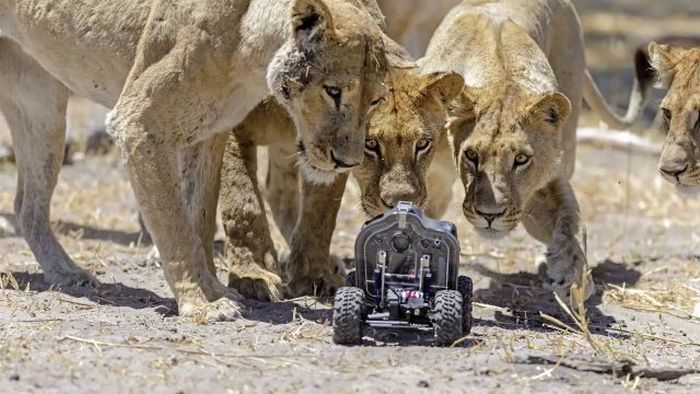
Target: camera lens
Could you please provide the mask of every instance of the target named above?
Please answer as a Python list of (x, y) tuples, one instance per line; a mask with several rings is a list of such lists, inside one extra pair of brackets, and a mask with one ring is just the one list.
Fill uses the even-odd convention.
[(402, 233), (399, 233), (394, 236), (392, 240), (392, 244), (394, 247), (398, 252), (402, 252), (408, 249), (410, 245), (410, 238), (406, 235)]

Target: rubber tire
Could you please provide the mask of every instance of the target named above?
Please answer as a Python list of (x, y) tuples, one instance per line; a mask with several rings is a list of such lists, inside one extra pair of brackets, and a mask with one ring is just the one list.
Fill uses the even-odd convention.
[(344, 345), (356, 345), (362, 343), (362, 336), (363, 320), (362, 315), (365, 299), (365, 295), (362, 289), (355, 287), (342, 287), (337, 290), (334, 300), (333, 315), (333, 339), (334, 343)]
[(432, 313), (432, 319), (437, 344), (441, 346), (450, 346), (457, 340), (463, 337), (463, 327), (462, 296), (457, 290), (443, 290), (437, 292), (435, 296), (434, 307)]
[(345, 286), (350, 287), (357, 287), (356, 274), (356, 272), (357, 271), (353, 270), (347, 273), (345, 280)]
[(470, 277), (463, 276), (458, 276), (457, 289), (461, 294), (463, 299), (463, 334), (468, 335), (471, 331), (472, 326), (473, 322), (472, 311), (473, 287), (473, 283)]

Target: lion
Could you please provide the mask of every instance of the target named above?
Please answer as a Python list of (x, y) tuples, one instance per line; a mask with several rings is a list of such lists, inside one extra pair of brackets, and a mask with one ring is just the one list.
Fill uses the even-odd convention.
[[(221, 202), (223, 220), (227, 235), (226, 259), (229, 264), (229, 284), (247, 296), (264, 300), (277, 300), (282, 297), (283, 289), (277, 254), (271, 239), (261, 189), (255, 181), (255, 145), (268, 145), (270, 151), (266, 196), (277, 225), (292, 248), (287, 263), (290, 295), (331, 293), (343, 280), (341, 273), (328, 263), (331, 237), (335, 228), (335, 218), (339, 209), (346, 178), (337, 180), (331, 187), (304, 182), (299, 197), (299, 178), (292, 164), (297, 159), (288, 142), (294, 136), (294, 124), (274, 100), (268, 100), (252, 112), (230, 137), (224, 161)], [(415, 68), (390, 71), (385, 82), (389, 93), (369, 117), (363, 164), (350, 172), (363, 190), (363, 207), (367, 215), (373, 216), (385, 209), (376, 207), (377, 201), (395, 205), (400, 200), (412, 201), (424, 206), (427, 194), (449, 193), (456, 174), (449, 152), (444, 125), (447, 113), (447, 103), (461, 92), (463, 80), (458, 74), (448, 73), (419, 74)], [(441, 151), (447, 152), (430, 167), (433, 155)], [(447, 205), (443, 203), (429, 212), (444, 211)], [(245, 234), (235, 229), (256, 229)], [(298, 280), (299, 276), (316, 281)], [(241, 172), (247, 172), (248, 176), (240, 177)], [(303, 214), (299, 215), (300, 203)]]
[[(375, 215), (393, 206), (394, 200), (405, 199), (427, 207), (429, 215), (440, 216), (451, 199), (451, 182), (458, 175), (449, 169), (456, 163), (467, 192), (463, 212), (479, 234), (489, 238), (504, 236), (521, 221), (532, 236), (548, 245), (546, 270), (551, 282), (547, 286), (565, 296), (573, 283), (580, 280), (587, 270), (586, 235), (574, 193), (569, 183), (575, 164), (575, 135), (582, 98), (611, 126), (628, 128), (640, 116), (651, 76), (637, 53), (636, 60), (637, 75), (627, 114), (621, 118), (611, 111), (585, 67), (581, 29), (576, 11), (568, 1), (538, 1), (526, 4), (521, 1), (463, 3), (454, 9), (433, 38), (428, 53), (418, 63), (422, 72), (459, 72), (467, 82), (461, 97), (451, 104), (450, 124), (451, 148), (436, 140), (436, 152), (423, 157), (414, 150), (398, 148), (398, 140), (414, 137), (405, 147), (419, 148), (431, 144), (412, 130), (431, 130), (430, 126), (414, 127), (410, 121), (411, 111), (419, 113), (422, 105), (379, 106), (375, 115), (370, 117), (365, 162), (352, 173), (359, 182), (363, 193), (361, 205), (367, 214)], [(331, 237), (343, 188), (335, 183), (331, 189), (306, 186), (301, 202), (302, 214), (294, 226), (289, 224), (295, 204), (293, 174), (276, 175), (271, 170), (272, 184), (268, 195), (291, 201), (274, 216), (282, 219), (285, 236), (291, 243), (291, 259), (306, 259), (307, 264), (291, 264), (291, 270), (316, 270), (318, 290), (325, 288), (333, 274), (327, 266), (312, 261), (327, 261)], [(538, 43), (527, 32), (535, 28), (522, 20), (550, 26)], [(541, 49), (555, 31), (567, 33), (545, 52)], [(429, 174), (405, 169), (426, 168), (432, 158), (435, 162)], [(484, 167), (469, 165), (485, 155), (489, 157)], [(289, 160), (287, 155), (271, 154), (272, 162)], [(589, 275), (587, 283), (586, 297), (592, 293), (593, 283)], [(308, 289), (308, 283), (298, 288), (291, 281), (290, 291)], [(425, 187), (427, 181), (436, 181), (437, 187)], [(389, 94), (387, 103), (397, 95)], [(500, 132), (504, 127), (513, 133)]]
[(391, 42), (382, 32), (381, 14), (374, 0), (257, 0), (145, 1), (141, 0), (76, 2), (61, 0), (0, 0), (0, 79), (4, 88), (0, 93), (0, 107), (10, 127), (16, 149), (19, 176), (15, 207), (20, 229), (43, 270), (47, 280), (57, 285), (98, 284), (94, 277), (76, 265), (60, 245), (49, 225), (49, 206), (62, 158), (67, 96), (73, 92), (112, 109), (106, 120), (107, 129), (121, 148), (139, 206), (161, 256), (165, 277), (176, 299), (180, 316), (196, 316), (205, 321), (232, 320), (241, 316), (240, 294), (217, 281), (212, 252), (220, 169), (227, 134), (262, 100), (271, 95), (288, 111), (296, 127), (306, 177), (326, 184), (362, 163), (366, 118), (386, 92), (382, 84), (392, 50)]
[[(274, 100), (269, 100), (254, 110), (230, 136), (224, 161), (221, 202), (223, 220), (227, 235), (226, 259), (229, 264), (229, 284), (247, 296), (265, 300), (281, 299), (283, 289), (276, 251), (272, 242), (261, 190), (255, 181), (255, 145), (268, 145), (270, 153), (266, 195), (276, 223), (292, 248), (287, 262), (289, 279), (288, 287), (290, 295), (331, 293), (342, 281), (342, 276), (332, 265), (328, 265), (330, 242), (346, 179), (340, 179), (330, 187), (304, 182), (299, 197), (299, 178), (292, 164), (296, 159), (287, 142), (294, 136), (294, 124)], [(434, 152), (443, 149), (449, 151), (444, 130), (448, 102), (460, 92), (464, 83), (459, 75), (452, 73), (420, 74), (414, 69), (390, 71), (386, 84), (390, 92), (370, 116), (363, 164), (350, 172), (363, 190), (364, 210), (370, 216), (385, 208), (372, 208), (375, 200), (395, 204), (400, 200), (409, 200), (424, 205), (426, 195), (450, 190), (456, 175), (449, 155), (443, 155), (446, 167), (432, 175), (427, 185), (425, 179)], [(299, 269), (309, 270), (317, 279), (311, 289), (307, 282), (298, 282)], [(300, 204), (304, 213), (297, 222)], [(240, 177), (241, 172), (247, 172), (250, 176)], [(444, 211), (445, 203), (437, 208)]]
[(547, 287), (566, 298), (572, 285), (587, 282), (586, 298), (594, 292), (586, 255), (586, 232), (575, 195), (569, 181), (574, 171), (576, 128), (583, 98), (604, 121), (615, 127), (628, 127), (641, 115), (650, 76), (639, 66), (628, 113), (623, 119), (611, 111), (586, 68), (582, 33), (578, 15), (569, 0), (502, 0), (498, 1), (466, 0), (451, 11), (436, 31), (423, 58), (417, 63), (425, 71), (454, 71), (463, 75), (466, 85), (459, 98), (450, 103), (448, 130), (452, 152), (465, 192), (463, 212), (478, 234), (486, 238), (501, 238), (522, 223), (530, 235), (547, 245), (546, 263)]
[(667, 134), (664, 143), (659, 163), (659, 170), (664, 179), (676, 185), (679, 192), (697, 194), (700, 184), (700, 48), (684, 48), (667, 45), (663, 45), (652, 42), (649, 46), (649, 54), (651, 62), (659, 77), (660, 87), (667, 89), (668, 93), (662, 101), (660, 106), (663, 117), (664, 128)]
[(360, 204), (367, 217), (374, 217), (395, 206), (401, 201), (408, 201), (425, 210), (430, 217), (442, 217), (452, 197), (452, 185), (457, 177), (444, 127), (447, 116), (447, 104), (460, 94), (465, 82), (459, 74), (439, 72), (423, 74), (418, 70), (391, 73), (389, 93), (384, 101), (369, 119), (365, 149), (366, 153), (364, 163), (351, 173), (362, 191)]

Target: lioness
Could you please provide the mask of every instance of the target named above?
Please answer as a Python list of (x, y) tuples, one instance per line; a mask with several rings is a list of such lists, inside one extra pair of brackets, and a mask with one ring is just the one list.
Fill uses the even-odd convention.
[(424, 209), (430, 217), (442, 217), (452, 197), (452, 185), (457, 176), (451, 155), (444, 126), (447, 118), (447, 104), (460, 93), (464, 85), (464, 80), (459, 74), (439, 72), (424, 74), (418, 69), (391, 74), (390, 93), (369, 120), (365, 149), (366, 153), (363, 164), (351, 172), (361, 189), (361, 206), (367, 217), (374, 217), (397, 205), (399, 201), (410, 201)]
[[(400, 198), (427, 205), (430, 215), (440, 216), (449, 201), (453, 174), (450, 161), (457, 161), (466, 189), (465, 214), (481, 234), (489, 237), (505, 235), (519, 223), (522, 209), (527, 210), (523, 222), (531, 234), (548, 245), (548, 274), (552, 280), (551, 287), (560, 293), (566, 293), (575, 279), (579, 279), (586, 266), (585, 233), (575, 197), (568, 181), (574, 169), (576, 129), (582, 96), (605, 121), (615, 127), (627, 128), (640, 115), (650, 76), (637, 54), (637, 75), (628, 113), (623, 119), (612, 113), (585, 67), (582, 38), (576, 12), (568, 1), (541, 1), (529, 3), (506, 1), (473, 7), (467, 1), (449, 15), (431, 42), (431, 50), (418, 63), (424, 71), (456, 71), (464, 74), (467, 84), (461, 98), (453, 103), (451, 126), (455, 157), (445, 151), (446, 146), (434, 141), (437, 152), (422, 156), (421, 149), (434, 145), (423, 137), (432, 135), (441, 118), (439, 106), (426, 105), (426, 101), (401, 99), (401, 95), (390, 94), (369, 120), (366, 161), (352, 174), (361, 182), (363, 210), (371, 216), (380, 213)], [(306, 236), (292, 235), (292, 256), (309, 255), (320, 262), (327, 254), (343, 187), (335, 185), (330, 189), (308, 186), (307, 190), (319, 193), (302, 198), (302, 214), (296, 228)], [(274, 212), (278, 202), (286, 207), (275, 215), (288, 222), (296, 202), (292, 186), (280, 187), (294, 177), (285, 173), (270, 185), (269, 196), (280, 196), (271, 205)], [(515, 22), (524, 20), (549, 26), (550, 31), (543, 31), (539, 41), (551, 45), (547, 56), (529, 34)], [(470, 165), (480, 154), (466, 162), (459, 151), (486, 150), (484, 167)], [(397, 86), (411, 87), (410, 78), (399, 78), (392, 82)], [(292, 264), (291, 269), (324, 269), (310, 264)], [(407, 98), (417, 95), (416, 85), (404, 92)], [(426, 171), (432, 155), (437, 161), (426, 178)], [(555, 44), (550, 36), (560, 32), (566, 32)], [(284, 162), (284, 155), (275, 155), (270, 159)], [(513, 134), (501, 131), (501, 127), (512, 128)], [(465, 148), (476, 140), (476, 149)], [(494, 207), (508, 211), (490, 212)], [(440, 186), (425, 188), (430, 182)], [(475, 171), (479, 182), (472, 182)], [(414, 115), (427, 113), (429, 118)], [(288, 233), (293, 226), (284, 225)], [(586, 289), (589, 296), (593, 287)]]
[[(269, 165), (266, 192), (276, 223), (291, 246), (291, 252), (287, 263), (289, 280), (288, 287), (292, 295), (331, 293), (342, 281), (342, 276), (328, 263), (331, 237), (335, 228), (335, 219), (345, 187), (346, 176), (338, 179), (329, 187), (304, 180), (299, 197), (299, 180), (293, 164), (297, 159), (288, 142), (294, 136), (294, 125), (281, 108), (272, 99), (253, 111), (231, 136), (224, 161), (221, 203), (228, 244), (226, 258), (229, 263), (230, 284), (247, 296), (265, 300), (279, 300), (282, 284), (277, 267), (277, 255), (271, 240), (260, 188), (255, 180), (255, 144), (269, 145)], [(370, 216), (387, 208), (377, 202), (393, 204), (403, 199), (425, 204), (427, 194), (449, 193), (455, 174), (444, 130), (447, 112), (446, 104), (462, 90), (463, 80), (459, 75), (451, 73), (418, 74), (414, 68), (389, 72), (385, 82), (389, 93), (369, 118), (365, 161), (352, 172), (363, 191), (363, 207)], [(430, 170), (434, 177), (425, 177), (434, 152), (447, 151), (441, 156), (444, 168), (437, 171), (434, 165)], [(430, 212), (444, 211), (444, 203)], [(298, 216), (300, 204), (303, 214)]]
[(700, 48), (681, 48), (668, 45), (660, 45), (656, 43), (651, 43), (648, 48), (652, 64), (659, 74), (661, 86), (669, 91), (661, 104), (665, 131), (667, 132), (659, 164), (659, 170), (664, 178), (675, 185), (682, 192), (698, 192), (700, 184)]
[(214, 221), (225, 136), (259, 102), (271, 93), (289, 111), (298, 131), (308, 174), (326, 181), (359, 165), (364, 155), (364, 128), (366, 116), (384, 94), (382, 83), (386, 67), (385, 38), (379, 26), (381, 15), (374, 0), (128, 0), (117, 2), (105, 0), (72, 1), (68, 0), (0, 0), (0, 79), (4, 88), (0, 92), (0, 107), (9, 124), (16, 149), (19, 176), (15, 210), (21, 230), (50, 282), (62, 285), (95, 283), (95, 279), (72, 261), (55, 238), (49, 223), (49, 205), (61, 162), (67, 96), (70, 91), (112, 108), (106, 125), (122, 149), (139, 205), (162, 259), (165, 276), (177, 300), (180, 316), (200, 316), (203, 320), (230, 320), (240, 316), (239, 294), (218, 282), (212, 259)]
[[(546, 272), (550, 280), (549, 287), (565, 296), (573, 283), (581, 284), (582, 275), (587, 272), (586, 234), (574, 193), (569, 183), (575, 164), (575, 137), (582, 96), (607, 123), (617, 127), (627, 127), (641, 112), (649, 75), (639, 72), (627, 117), (620, 118), (611, 112), (586, 69), (582, 31), (577, 13), (569, 0), (502, 0), (498, 1), (466, 0), (451, 11), (437, 30), (418, 66), (427, 71), (456, 71), (463, 75), (466, 85), (460, 97), (451, 104), (448, 129), (454, 158), (466, 193), (462, 211), (479, 234), (488, 238), (501, 238), (522, 222), (529, 233), (548, 246)], [(591, 286), (585, 290), (587, 296), (593, 292)]]

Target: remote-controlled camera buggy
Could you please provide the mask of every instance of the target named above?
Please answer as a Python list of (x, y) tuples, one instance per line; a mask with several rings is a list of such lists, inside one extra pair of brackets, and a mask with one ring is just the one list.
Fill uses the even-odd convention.
[(335, 296), (333, 315), (334, 342), (340, 344), (361, 344), (363, 328), (367, 325), (376, 328), (402, 328), (432, 325), (437, 343), (441, 345), (449, 345), (470, 332), (472, 323), (471, 311), (472, 283), (470, 278), (458, 275), (460, 248), (454, 224), (427, 218), (420, 209), (407, 202), (401, 202), (393, 209), (365, 223), (355, 243), (355, 255), (356, 269), (348, 275), (345, 287), (339, 288)]

